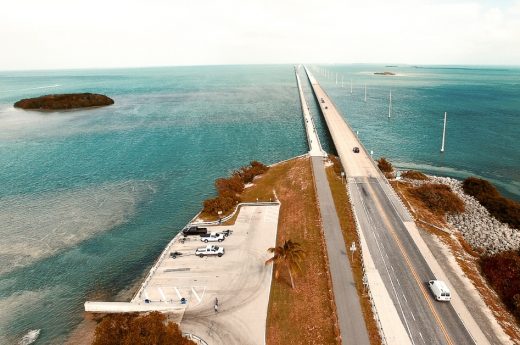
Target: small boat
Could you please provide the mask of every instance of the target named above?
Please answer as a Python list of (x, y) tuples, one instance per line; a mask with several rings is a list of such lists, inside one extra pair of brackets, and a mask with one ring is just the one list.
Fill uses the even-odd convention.
[(20, 345), (28, 345), (34, 343), (37, 339), (38, 338), (41, 331), (40, 329), (35, 329), (37, 330), (31, 330), (26, 333), (18, 343)]

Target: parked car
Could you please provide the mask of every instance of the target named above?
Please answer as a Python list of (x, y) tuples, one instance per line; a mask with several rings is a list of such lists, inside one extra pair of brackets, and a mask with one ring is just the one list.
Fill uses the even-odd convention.
[(322, 97), (320, 101), (322, 102), (320, 103), (325, 103), (324, 99)]
[(190, 226), (192, 227), (187, 227), (182, 230), (184, 237), (191, 235), (196, 235), (207, 234), (207, 228), (200, 227), (196, 226)]
[(215, 255), (219, 257), (223, 256), (225, 252), (223, 247), (221, 247), (214, 245), (208, 245), (205, 247), (201, 247), (196, 249), (195, 254), (196, 255), (202, 258), (202, 257), (206, 256)]
[(427, 283), (432, 293), (437, 301), (450, 301), (451, 299), (451, 294), (449, 289), (445, 283), (443, 281), (439, 280), (431, 280)]
[(359, 153), (360, 152), (359, 147), (354, 147), (353, 150), (354, 153)]
[(225, 237), (225, 235), (221, 233), (214, 232), (210, 233), (201, 235), (201, 241), (206, 243), (211, 242), (220, 242), (224, 241)]

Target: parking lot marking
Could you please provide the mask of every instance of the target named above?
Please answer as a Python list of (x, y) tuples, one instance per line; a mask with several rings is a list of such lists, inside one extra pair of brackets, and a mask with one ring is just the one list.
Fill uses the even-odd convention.
[(158, 287), (157, 289), (159, 293), (160, 294), (163, 301), (166, 302), (167, 302), (167, 299), (161, 287)]
[(201, 300), (201, 299), (193, 287), (191, 289), (194, 295), (200, 304)]
[(174, 289), (179, 299), (179, 301), (182, 297), (177, 287), (174, 287)]

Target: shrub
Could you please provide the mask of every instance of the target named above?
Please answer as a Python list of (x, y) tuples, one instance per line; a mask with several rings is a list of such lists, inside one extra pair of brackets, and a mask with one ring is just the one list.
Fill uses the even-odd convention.
[(487, 280), (500, 297), (504, 303), (516, 317), (520, 319), (520, 252), (508, 251), (491, 256), (487, 256), (480, 259), (480, 266)]
[(181, 345), (196, 345), (194, 342), (183, 337), (178, 325), (172, 322), (165, 323), (166, 317), (162, 314), (158, 312), (154, 312), (144, 315), (140, 315), (136, 313), (118, 314), (111, 314), (105, 317), (96, 327), (93, 345), (143, 345), (147, 344), (164, 345), (168, 344)]
[(469, 177), (463, 181), (463, 188), (464, 192), (476, 198), (490, 213), (494, 217), (498, 220), (509, 225), (514, 228), (520, 229), (520, 203), (510, 199), (503, 197), (491, 183), (485, 180), (474, 177)]
[(406, 171), (401, 174), (401, 177), (409, 179), (418, 180), (428, 180), (428, 177), (424, 174), (418, 171), (410, 170)]
[(264, 173), (268, 170), (267, 166), (257, 161), (251, 161), (249, 166), (245, 166), (239, 169), (235, 174), (237, 174), (241, 177), (243, 182), (246, 183), (251, 183), (255, 177)]
[(447, 213), (458, 213), (464, 211), (464, 203), (456, 194), (452, 192), (450, 187), (442, 184), (426, 184), (412, 189), (411, 194), (417, 197), (429, 208), (434, 212), (438, 214), (444, 215)]
[(203, 213), (214, 215), (218, 215), (218, 211), (222, 211), (224, 213), (231, 211), (240, 200), (231, 197), (219, 195), (217, 197), (210, 199), (204, 201), (203, 206)]
[(220, 178), (215, 181), (215, 186), (218, 193), (221, 194), (222, 192), (231, 191), (237, 194), (241, 193), (243, 191), (244, 187), (244, 183), (240, 175), (236, 174), (234, 174), (229, 178)]
[(233, 172), (231, 177), (227, 178), (220, 178), (215, 181), (215, 187), (219, 196), (204, 201), (202, 213), (215, 216), (218, 215), (218, 211), (222, 211), (223, 213), (227, 213), (234, 209), (235, 205), (241, 201), (239, 194), (243, 192), (246, 183), (252, 182), (255, 177), (266, 172), (269, 168), (263, 164), (257, 161), (252, 161), (250, 165), (242, 167), (238, 170)]
[(377, 159), (378, 166), (380, 170), (384, 173), (389, 173), (393, 171), (393, 167), (391, 163), (383, 157), (381, 157), (378, 161)]

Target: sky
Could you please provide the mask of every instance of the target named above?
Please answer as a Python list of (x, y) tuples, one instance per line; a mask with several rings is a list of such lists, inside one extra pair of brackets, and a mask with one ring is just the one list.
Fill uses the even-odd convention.
[(301, 63), (378, 63), (481, 65), (520, 65), (520, 0), (369, 0), (361, 1), (339, 0), (121, 0), (0, 0), (0, 70), (136, 67), (190, 65)]

